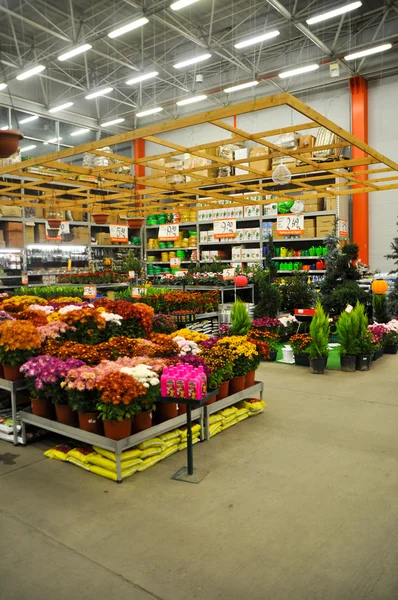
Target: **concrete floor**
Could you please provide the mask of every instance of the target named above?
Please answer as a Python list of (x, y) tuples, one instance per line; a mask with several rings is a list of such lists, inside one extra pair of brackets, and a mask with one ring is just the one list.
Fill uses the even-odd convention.
[(196, 465), (211, 472), (198, 486), (174, 481), (169, 478), (185, 461), (181, 452), (144, 473), (138, 474), (118, 485), (63, 463), (43, 458), (44, 444), (21, 448), (0, 441), (0, 600), (104, 600), (193, 600), (392, 600), (398, 598), (398, 431), (397, 356), (384, 356), (369, 373), (347, 374), (335, 371), (323, 376), (310, 375), (305, 368), (266, 364), (259, 369), (266, 388), (267, 411), (195, 447)]

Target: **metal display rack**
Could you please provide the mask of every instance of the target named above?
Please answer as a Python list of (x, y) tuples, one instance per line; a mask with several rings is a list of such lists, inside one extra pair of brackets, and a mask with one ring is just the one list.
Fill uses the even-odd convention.
[[(0, 390), (3, 390), (9, 392), (11, 397), (11, 404), (13, 427), (13, 442), (15, 446), (19, 443), (22, 443), (22, 437), (18, 436), (17, 415), (16, 393), (26, 388), (27, 385), (25, 380), (19, 380), (14, 382), (0, 378)], [(9, 441), (8, 435), (0, 431), (0, 439), (4, 440)]]

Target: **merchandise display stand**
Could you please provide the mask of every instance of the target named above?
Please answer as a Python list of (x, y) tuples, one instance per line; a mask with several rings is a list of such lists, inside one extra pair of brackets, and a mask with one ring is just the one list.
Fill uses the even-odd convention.
[[(19, 380), (14, 382), (4, 379), (0, 379), (0, 390), (8, 391), (10, 393), (11, 399), (12, 418), (13, 424), (13, 440), (14, 446), (22, 442), (22, 438), (18, 436), (17, 421), (17, 414), (16, 395), (17, 391), (25, 389), (27, 385), (25, 380)], [(10, 442), (8, 435), (1, 432), (0, 431), (0, 439), (3, 439)]]
[(180, 404), (185, 404), (187, 407), (187, 421), (187, 467), (183, 467), (176, 472), (171, 478), (175, 480), (199, 484), (209, 472), (194, 469), (193, 460), (192, 426), (192, 407), (202, 407), (210, 399), (217, 395), (219, 389), (214, 389), (202, 398), (197, 400), (184, 398), (160, 397), (158, 401), (164, 403), (174, 402)]

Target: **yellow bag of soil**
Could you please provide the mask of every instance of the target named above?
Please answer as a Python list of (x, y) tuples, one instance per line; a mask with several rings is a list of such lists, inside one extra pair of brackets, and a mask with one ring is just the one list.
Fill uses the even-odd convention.
[(45, 451), (44, 454), (48, 458), (62, 461), (66, 461), (68, 454), (72, 449), (72, 446), (71, 446), (64, 444), (60, 444), (56, 446)]
[[(117, 481), (117, 476), (116, 472), (110, 471), (102, 467), (95, 465), (90, 465), (90, 472), (91, 472), (114, 481)], [(127, 469), (122, 469), (122, 480), (134, 474), (139, 468), (139, 464), (134, 466)]]
[(172, 440), (175, 440), (179, 438), (181, 434), (181, 432), (179, 429), (175, 429), (175, 430), (165, 433), (159, 436), (159, 437), (162, 441), (166, 443)]
[(215, 413), (217, 414), (210, 415), (209, 418), (209, 425), (215, 424), (223, 421), (224, 419), (223, 415), (220, 413)]
[(90, 466), (88, 463), (84, 462), (81, 461), (69, 455), (68, 455), (65, 461), (74, 465), (84, 469), (85, 470), (90, 471)]
[(222, 429), (224, 432), (224, 430), (237, 424), (238, 422), (238, 421), (236, 418), (228, 423), (224, 425), (223, 425)]
[(178, 444), (180, 440), (180, 436), (177, 437), (169, 440), (170, 441), (164, 442), (162, 453), (163, 452), (169, 448), (174, 446)]
[(257, 399), (252, 399), (254, 400), (246, 400), (241, 403), (240, 406), (241, 407), (248, 409), (249, 413), (249, 417), (256, 414), (260, 414), (266, 407), (267, 406), (265, 402), (261, 400)]
[(218, 433), (222, 430), (222, 422), (216, 422), (218, 423), (211, 424), (209, 427), (209, 436), (212, 437)]
[[(193, 425), (192, 428), (192, 436), (194, 437), (196, 433), (198, 435), (200, 432), (200, 424), (196, 423), (198, 424)], [(187, 429), (181, 431), (181, 441), (186, 440), (187, 436)]]
[(225, 428), (225, 426), (231, 422), (231, 421), (236, 420), (237, 417), (235, 412), (235, 414), (230, 415), (224, 419), (222, 423), (222, 427)]
[[(142, 454), (142, 451), (138, 449), (133, 449), (125, 451), (121, 455), (121, 461), (123, 461), (135, 458), (140, 458)], [(93, 446), (93, 449), (99, 454), (115, 462), (116, 462), (116, 457), (115, 453), (97, 446)]]
[(88, 463), (88, 458), (95, 453), (92, 448), (86, 448), (78, 447), (70, 450), (68, 453), (67, 459), (71, 457), (80, 462), (84, 463)]
[(232, 406), (223, 410), (220, 414), (225, 418), (235, 414), (236, 413), (238, 409), (236, 407)]
[(160, 460), (163, 460), (177, 452), (178, 452), (178, 447), (176, 444), (162, 452), (159, 456), (160, 456)]
[(154, 456), (161, 453), (163, 449), (164, 448), (160, 446), (158, 447), (153, 447), (155, 448), (150, 447), (143, 451), (142, 450), (141, 459), (144, 460), (152, 456)]
[(145, 441), (138, 445), (138, 449), (143, 451), (149, 448), (152, 448), (157, 446), (162, 447), (164, 443), (162, 439), (156, 437)]
[[(88, 457), (88, 463), (96, 465), (113, 472), (116, 472), (116, 462), (115, 462), (104, 457), (99, 454), (94, 453)], [(121, 464), (122, 471), (126, 470), (137, 465), (139, 466), (143, 461), (139, 458), (134, 458), (128, 461), (124, 461)]]
[(245, 415), (248, 416), (249, 410), (245, 408), (241, 408), (236, 412), (236, 416), (239, 420), (239, 416), (240, 417)]
[(162, 459), (160, 454), (158, 454), (158, 455), (150, 457), (143, 461), (139, 467), (138, 468), (138, 472), (142, 472), (146, 470), (156, 464)]
[(248, 412), (245, 412), (247, 413), (241, 415), (237, 417), (237, 421), (240, 422), (244, 420), (249, 418), (249, 416), (250, 416)]
[[(186, 449), (188, 444), (187, 443), (186, 439), (185, 441), (180, 443), (178, 446), (178, 450), (180, 451)], [(192, 442), (193, 445), (199, 442), (200, 441), (199, 437), (193, 437)]]

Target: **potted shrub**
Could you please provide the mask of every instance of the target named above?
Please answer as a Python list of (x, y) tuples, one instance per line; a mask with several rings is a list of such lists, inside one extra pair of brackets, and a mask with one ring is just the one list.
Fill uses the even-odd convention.
[(33, 324), (28, 321), (18, 321), (4, 321), (0, 326), (0, 362), (3, 366), (4, 370), (4, 377), (12, 382), (22, 378), (23, 374), (20, 371), (20, 367), (33, 355), (37, 353), (41, 346), (41, 339), (38, 330)]
[(233, 368), (232, 363), (226, 362), (224, 366), (214, 372), (210, 376), (208, 380), (208, 385), (209, 389), (213, 389), (218, 388), (218, 393), (215, 399), (216, 401), (221, 400), (229, 396), (229, 382), (233, 375)]
[(230, 393), (233, 394), (244, 390), (245, 386), (250, 387), (250, 382), (255, 380), (254, 370), (258, 367), (260, 360), (260, 356), (254, 344), (248, 341), (247, 336), (226, 336), (217, 341), (217, 345), (222, 347), (226, 355), (226, 360), (232, 363), (233, 369), (233, 377), (230, 382)]
[(310, 367), (310, 360), (309, 353), (310, 351), (311, 337), (309, 333), (302, 333), (300, 334), (296, 334), (291, 336), (289, 342), (293, 350), (293, 352), (296, 366), (303, 366)]
[(385, 324), (387, 330), (387, 334), (385, 339), (385, 343), (384, 350), (386, 354), (397, 354), (398, 348), (398, 319), (393, 319)]
[(158, 374), (150, 367), (144, 364), (133, 367), (123, 367), (120, 373), (131, 377), (144, 387), (145, 393), (136, 398), (132, 403), (132, 407), (135, 415), (132, 425), (132, 432), (136, 433), (152, 427), (152, 412), (155, 408), (155, 403), (160, 394), (160, 382)]
[(368, 319), (365, 313), (365, 306), (357, 301), (354, 311), (356, 312), (358, 320), (358, 331), (357, 335), (358, 347), (358, 352), (356, 364), (356, 369), (362, 371), (366, 371), (370, 369), (372, 358), (372, 341), (373, 337), (371, 332), (368, 329)]
[(328, 354), (329, 332), (330, 334), (329, 316), (324, 311), (320, 302), (318, 300), (315, 310), (315, 314), (310, 325), (310, 330), (311, 342), (309, 346), (310, 364), (310, 369), (313, 374), (323, 374), (325, 370), (327, 361)]
[(42, 355), (32, 358), (23, 365), (20, 370), (24, 375), (26, 379), (30, 393), (32, 405), (32, 413), (45, 418), (52, 419), (54, 415), (53, 403), (55, 406), (56, 415), (58, 421), (66, 425), (75, 426), (75, 419), (71, 408), (67, 403), (68, 397), (65, 389), (61, 383), (70, 370), (84, 365), (83, 361), (76, 359), (68, 359), (64, 361), (56, 357), (45, 355)]
[(90, 367), (85, 365), (69, 371), (62, 385), (66, 388), (68, 397), (68, 404), (78, 413), (79, 427), (83, 430), (100, 435), (103, 433), (102, 421), (99, 416), (97, 407), (100, 397), (97, 387), (99, 378), (98, 371), (95, 367)]
[(337, 339), (340, 345), (340, 367), (343, 372), (354, 372), (356, 369), (356, 360), (359, 349), (357, 338), (359, 324), (357, 312), (353, 309), (350, 313), (346, 311), (342, 312), (336, 324)]
[(280, 342), (280, 337), (277, 333), (265, 332), (264, 332), (262, 340), (264, 341), (268, 344), (269, 348), (269, 361), (276, 361), (279, 346)]
[(368, 331), (372, 332), (371, 333), (372, 349), (372, 361), (378, 360), (384, 353), (384, 346), (387, 336), (388, 331), (384, 324), (375, 323), (368, 326)]

